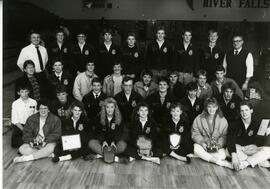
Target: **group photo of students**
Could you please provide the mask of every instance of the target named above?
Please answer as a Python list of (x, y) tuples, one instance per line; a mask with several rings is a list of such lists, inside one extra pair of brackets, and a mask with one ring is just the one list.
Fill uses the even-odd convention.
[(164, 26), (157, 26), (152, 40), (143, 47), (137, 41), (137, 32), (129, 31), (121, 43), (115, 38), (115, 33), (111, 27), (104, 28), (100, 36), (99, 45), (92, 45), (85, 30), (76, 31), (75, 40), (70, 39), (68, 28), (62, 27), (52, 31), (55, 39), (47, 43), (38, 30), (29, 29), (29, 45), (22, 48), (17, 60), (17, 66), (24, 75), (15, 81), (15, 100), (12, 104), (11, 113), (12, 131), (11, 146), (19, 151), (13, 162), (18, 163), (48, 158), (55, 163), (82, 158), (86, 161), (100, 159), (106, 163), (120, 163), (127, 164), (134, 161), (148, 161), (160, 165), (165, 156), (192, 165), (193, 158), (199, 158), (207, 162), (238, 171), (251, 167), (270, 167), (270, 127), (261, 134), (259, 130), (263, 119), (270, 119), (270, 51), (261, 49), (259, 59), (259, 65), (254, 65), (254, 54), (245, 47), (245, 36), (238, 32), (232, 36), (229, 49), (223, 47), (220, 41), (220, 33), (215, 29), (209, 29), (207, 43), (199, 46), (193, 39), (193, 31), (188, 27), (179, 32), (180, 38), (172, 42), (165, 39), (168, 34)]

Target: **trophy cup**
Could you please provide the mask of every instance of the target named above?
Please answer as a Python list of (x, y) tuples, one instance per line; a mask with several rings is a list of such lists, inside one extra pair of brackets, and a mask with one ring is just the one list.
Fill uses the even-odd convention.
[(213, 153), (218, 151), (218, 145), (216, 139), (212, 138), (205, 144), (207, 144), (207, 148), (206, 146), (207, 152)]
[(174, 133), (170, 135), (169, 138), (170, 142), (170, 146), (171, 150), (175, 150), (179, 148), (179, 146), (181, 139), (181, 135), (177, 134), (178, 133)]
[(140, 136), (137, 141), (138, 152), (139, 156), (152, 157), (153, 153), (152, 152), (152, 142), (151, 140), (144, 137), (145, 136)]

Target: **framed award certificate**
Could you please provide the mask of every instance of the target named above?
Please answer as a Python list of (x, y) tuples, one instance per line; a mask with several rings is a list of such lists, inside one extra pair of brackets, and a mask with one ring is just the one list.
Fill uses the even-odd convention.
[(73, 150), (81, 148), (81, 139), (79, 134), (74, 134), (76, 135), (66, 135), (61, 137), (63, 150), (65, 151), (66, 150)]

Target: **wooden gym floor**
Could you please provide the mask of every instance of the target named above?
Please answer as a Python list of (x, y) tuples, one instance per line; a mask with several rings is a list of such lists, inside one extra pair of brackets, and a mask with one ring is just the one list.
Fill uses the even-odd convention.
[(70, 161), (56, 163), (52, 163), (49, 158), (30, 162), (14, 164), (13, 159), (17, 154), (17, 150), (10, 147), (10, 143), (11, 131), (7, 131), (3, 137), (3, 188), (10, 189), (16, 188), (21, 189), (33, 189), (46, 188), (65, 189), (102, 188), (121, 188), (125, 189), (130, 188), (173, 188), (177, 189), (182, 188), (241, 188), (245, 189), (249, 188), (254, 189), (270, 188), (270, 173), (269, 169), (261, 168), (248, 168), (239, 172), (234, 171), (201, 161), (200, 159), (192, 159), (190, 166), (184, 163), (170, 158), (163, 159), (160, 166), (149, 162), (139, 161), (133, 162), (126, 165), (117, 163), (111, 164), (104, 164), (101, 160), (87, 161), (81, 159)]

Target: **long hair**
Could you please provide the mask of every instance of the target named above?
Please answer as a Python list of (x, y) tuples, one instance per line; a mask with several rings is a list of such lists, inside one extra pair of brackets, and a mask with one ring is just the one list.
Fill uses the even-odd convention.
[(218, 115), (222, 118), (224, 117), (221, 109), (220, 108), (220, 107), (216, 99), (217, 98), (211, 97), (213, 98), (207, 98), (204, 103), (204, 110), (202, 114), (205, 116), (208, 116), (207, 106), (210, 104), (215, 105), (219, 108), (216, 110), (215, 116)]
[(113, 115), (115, 120), (115, 124), (120, 125), (122, 120), (121, 112), (120, 111), (116, 101), (114, 98), (113, 98), (110, 97), (105, 99), (103, 104), (101, 108), (100, 117), (100, 122), (102, 126), (103, 124), (103, 127), (106, 123), (107, 112), (106, 111), (106, 106), (109, 104), (114, 104), (115, 109), (114, 110), (114, 115)]
[(82, 112), (80, 118), (85, 118), (86, 116), (86, 112), (84, 106), (81, 102), (77, 101), (74, 101), (70, 106), (69, 110), (70, 112), (70, 116), (74, 115), (73, 114), (72, 111), (74, 107), (76, 107), (80, 108), (80, 109)]
[(139, 103), (134, 109), (132, 115), (132, 121), (138, 121), (139, 119), (139, 117), (138, 112), (141, 107), (146, 107), (148, 110), (148, 120), (151, 120), (152, 118), (152, 111), (150, 107), (147, 103), (143, 102), (141, 103)]

